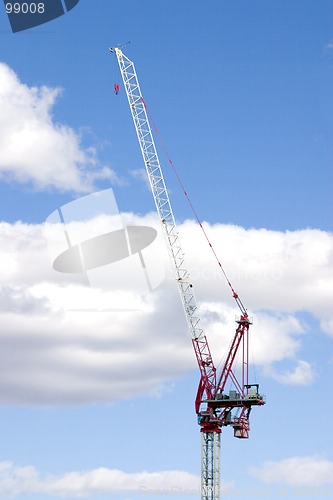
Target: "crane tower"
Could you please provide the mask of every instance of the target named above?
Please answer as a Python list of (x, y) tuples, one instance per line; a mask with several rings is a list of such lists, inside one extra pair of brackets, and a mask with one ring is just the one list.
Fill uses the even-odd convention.
[[(202, 438), (201, 487), (201, 500), (220, 500), (220, 440), (222, 428), (226, 426), (233, 427), (235, 437), (242, 439), (249, 437), (249, 416), (253, 406), (262, 406), (266, 400), (259, 392), (259, 384), (249, 384), (249, 328), (252, 322), (241, 300), (228, 281), (235, 300), (240, 310), (240, 315), (236, 318), (237, 327), (221, 373), (217, 374), (207, 339), (201, 327), (193, 287), (185, 263), (177, 228), (148, 117), (146, 104), (143, 98), (133, 62), (124, 55), (120, 47), (109, 48), (116, 55), (144, 162), (154, 200), (173, 267), (175, 280), (178, 286), (200, 373), (200, 379), (195, 402), (195, 408)], [(241, 353), (241, 374), (236, 376), (234, 364), (237, 353)], [(231, 380), (234, 390), (226, 391), (226, 385)]]

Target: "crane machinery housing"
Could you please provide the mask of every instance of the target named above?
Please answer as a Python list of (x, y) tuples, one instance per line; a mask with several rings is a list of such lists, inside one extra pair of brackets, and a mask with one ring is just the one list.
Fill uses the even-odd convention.
[[(201, 500), (220, 500), (220, 452), (222, 427), (232, 426), (236, 438), (244, 439), (249, 437), (249, 418), (252, 407), (265, 404), (265, 397), (259, 393), (259, 385), (249, 383), (249, 330), (252, 320), (239, 297), (232, 287), (220, 263), (219, 264), (232, 291), (233, 296), (240, 310), (240, 315), (236, 318), (237, 327), (222, 369), (218, 376), (207, 339), (201, 327), (193, 287), (185, 263), (177, 228), (148, 117), (146, 104), (143, 98), (133, 62), (125, 56), (118, 45), (109, 49), (116, 55), (135, 128), (155, 204), (162, 227), (188, 325), (200, 373), (200, 379), (195, 402), (195, 409), (202, 437), (201, 486)], [(236, 376), (234, 365), (237, 353), (241, 355), (241, 374)], [(230, 381), (235, 389), (226, 391), (226, 385)]]

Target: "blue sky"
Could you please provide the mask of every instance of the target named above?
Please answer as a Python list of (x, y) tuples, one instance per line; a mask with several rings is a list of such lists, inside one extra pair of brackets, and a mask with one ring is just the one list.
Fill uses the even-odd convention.
[[(200, 438), (194, 410), (198, 373), (182, 308), (163, 245), (146, 257), (150, 273), (165, 268), (165, 277), (151, 293), (142, 287), (133, 261), (89, 274), (90, 288), (83, 279), (53, 271), (50, 257), (60, 243), (45, 233), (45, 220), (61, 206), (102, 189), (112, 188), (123, 222), (158, 227), (123, 87), (116, 97), (112, 86), (121, 81), (115, 58), (108, 50), (111, 45), (128, 42), (123, 51), (135, 63), (144, 96), (162, 139), (233, 284), (253, 316), (253, 376), (267, 397), (267, 406), (252, 411), (250, 440), (233, 440), (231, 429), (224, 429), (222, 440), (222, 480), (224, 497), (307, 497), (326, 498), (333, 495), (333, 464), (329, 400), (332, 371), (332, 153), (333, 4), (328, 0), (272, 0), (142, 1), (81, 0), (73, 10), (46, 25), (13, 34), (4, 10), (0, 14), (0, 100), (1, 292), (0, 465), (0, 497), (26, 500), (86, 497), (90, 499), (199, 498)], [(205, 329), (217, 364), (225, 355), (238, 311), (195, 222), (157, 137), (159, 152)], [(75, 228), (77, 238), (110, 226), (104, 217)], [(88, 311), (100, 303), (114, 310)]]

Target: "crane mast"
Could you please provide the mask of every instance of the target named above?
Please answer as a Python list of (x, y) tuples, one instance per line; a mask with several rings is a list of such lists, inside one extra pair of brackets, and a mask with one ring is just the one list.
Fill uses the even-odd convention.
[[(201, 429), (202, 441), (201, 500), (220, 500), (220, 439), (222, 426), (229, 425), (234, 426), (234, 435), (241, 438), (248, 437), (249, 424), (248, 420), (252, 405), (264, 405), (264, 398), (258, 394), (258, 384), (248, 384), (248, 331), (251, 321), (237, 294), (233, 290), (233, 295), (241, 311), (241, 316), (237, 321), (238, 325), (232, 344), (220, 376), (218, 379), (206, 336), (201, 328), (196, 301), (190, 277), (185, 265), (184, 258), (174, 216), (149, 121), (145, 102), (143, 98), (133, 62), (127, 58), (119, 47), (114, 47), (109, 49), (116, 55), (147, 174), (170, 257), (189, 329), (200, 373), (200, 380), (195, 403), (195, 407)], [(242, 366), (242, 383), (238, 382), (233, 370), (233, 363), (240, 346), (242, 346), (243, 359)], [(226, 382), (230, 377), (237, 390), (228, 395), (224, 393)], [(232, 417), (231, 412), (235, 407), (238, 412), (238, 417)]]

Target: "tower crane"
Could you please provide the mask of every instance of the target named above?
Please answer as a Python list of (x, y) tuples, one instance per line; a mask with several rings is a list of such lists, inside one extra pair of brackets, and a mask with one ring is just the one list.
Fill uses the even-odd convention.
[[(187, 321), (200, 373), (200, 379), (195, 402), (195, 409), (202, 437), (201, 500), (220, 500), (220, 461), (221, 433), (224, 426), (233, 426), (234, 436), (241, 439), (249, 438), (249, 416), (253, 406), (262, 406), (266, 399), (259, 393), (259, 384), (249, 384), (249, 330), (252, 320), (239, 297), (227, 279), (240, 313), (236, 320), (237, 326), (220, 375), (216, 370), (207, 339), (201, 326), (193, 287), (187, 270), (176, 224), (147, 113), (147, 107), (142, 95), (134, 64), (131, 60), (126, 57), (118, 45), (109, 49), (116, 55), (134, 124), (154, 200), (163, 231)], [(236, 376), (234, 365), (237, 353), (241, 353), (241, 374)], [(229, 380), (236, 389), (227, 392), (226, 385)]]

